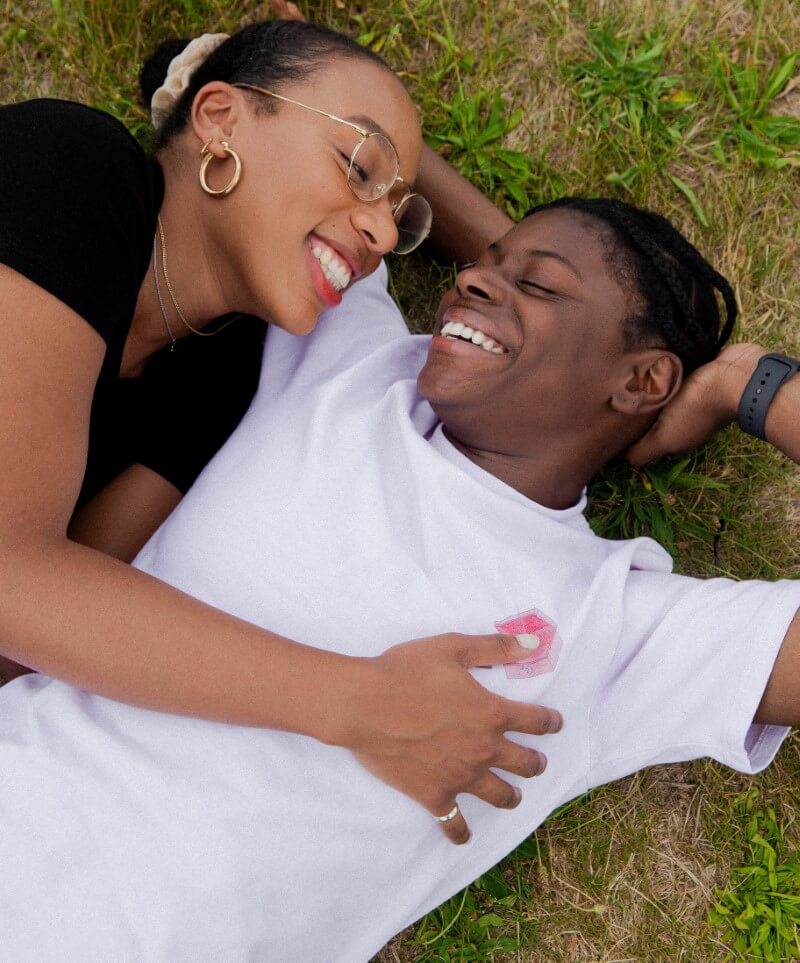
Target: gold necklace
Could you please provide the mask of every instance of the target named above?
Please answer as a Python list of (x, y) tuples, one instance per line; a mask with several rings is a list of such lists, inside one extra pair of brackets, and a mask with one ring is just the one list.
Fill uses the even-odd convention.
[(157, 252), (157, 242), (154, 236), (153, 249), (153, 273), (157, 297), (164, 325), (170, 340), (170, 354), (174, 351), (176, 340), (171, 328), (162, 295), (159, 278)]
[[(188, 322), (176, 300), (168, 274), (167, 265), (167, 253), (165, 235), (161, 218), (159, 213), (157, 218), (161, 247), (161, 256), (163, 273), (170, 299), (179, 318), (188, 330), (200, 337), (212, 337), (220, 333), (232, 323), (236, 318), (230, 320), (216, 330), (209, 332), (198, 330)], [(164, 319), (171, 338), (172, 333), (166, 320), (166, 313)]]

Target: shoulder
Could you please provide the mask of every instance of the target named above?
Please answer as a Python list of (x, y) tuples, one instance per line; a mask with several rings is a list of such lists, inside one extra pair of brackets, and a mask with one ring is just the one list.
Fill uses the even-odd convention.
[(93, 199), (101, 199), (102, 195), (124, 193), (132, 188), (138, 193), (149, 190), (154, 181), (154, 165), (143, 149), (120, 121), (105, 112), (74, 102), (51, 99), (40, 99), (0, 107), (0, 152), (7, 186), (13, 186), (23, 198), (26, 188), (49, 194), (60, 193), (66, 198), (70, 195), (87, 194)]
[(3, 172), (3, 189), (0, 193), (0, 261), (57, 297), (87, 321), (108, 341), (114, 331), (127, 332), (141, 281), (148, 264), (156, 215), (163, 195), (162, 173), (120, 121), (103, 112), (70, 101), (38, 100), (0, 107), (0, 160)]
[(102, 149), (106, 146), (129, 150), (135, 155), (144, 156), (144, 152), (123, 124), (106, 112), (72, 101), (44, 98), (0, 106), (0, 129), (5, 150), (9, 143), (51, 144), (65, 146), (82, 144), (85, 151), (93, 147)]

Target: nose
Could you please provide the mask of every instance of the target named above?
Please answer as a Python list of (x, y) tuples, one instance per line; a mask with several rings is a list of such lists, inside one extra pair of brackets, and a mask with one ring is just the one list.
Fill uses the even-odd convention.
[(360, 203), (354, 212), (351, 218), (352, 223), (365, 242), (369, 251), (378, 255), (384, 255), (393, 249), (398, 242), (399, 236), (398, 230), (392, 215), (391, 206), (387, 195), (374, 201)]
[(503, 296), (501, 281), (487, 268), (473, 264), (462, 268), (457, 276), (455, 284), (459, 296), (463, 298), (473, 298), (494, 303), (499, 303)]

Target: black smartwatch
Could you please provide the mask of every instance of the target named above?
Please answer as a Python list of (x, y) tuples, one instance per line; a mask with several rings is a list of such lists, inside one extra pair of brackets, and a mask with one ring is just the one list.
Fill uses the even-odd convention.
[(767, 354), (761, 358), (755, 371), (742, 394), (737, 413), (737, 421), (742, 430), (761, 439), (765, 439), (764, 427), (768, 410), (779, 388), (800, 369), (800, 361), (779, 354)]

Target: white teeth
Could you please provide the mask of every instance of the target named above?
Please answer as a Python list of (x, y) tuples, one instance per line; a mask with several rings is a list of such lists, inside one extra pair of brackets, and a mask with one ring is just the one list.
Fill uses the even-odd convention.
[(460, 339), (470, 341), (488, 352), (496, 354), (502, 354), (506, 353), (506, 349), (480, 331), (472, 328), (460, 322), (447, 321), (443, 326), (441, 330), (441, 335), (451, 339)]
[(347, 287), (350, 282), (352, 274), (347, 264), (338, 258), (335, 252), (329, 248), (320, 244), (315, 244), (311, 251), (320, 264), (324, 275), (334, 288), (340, 291)]
[(459, 322), (447, 322), (443, 330), (444, 333), (457, 337), (461, 334), (464, 329), (463, 323)]
[(443, 326), (441, 330), (441, 335), (451, 339), (460, 339), (470, 341), (488, 352), (496, 354), (502, 354), (506, 353), (506, 349), (487, 336), (482, 332), (460, 322), (454, 322), (448, 321)]

